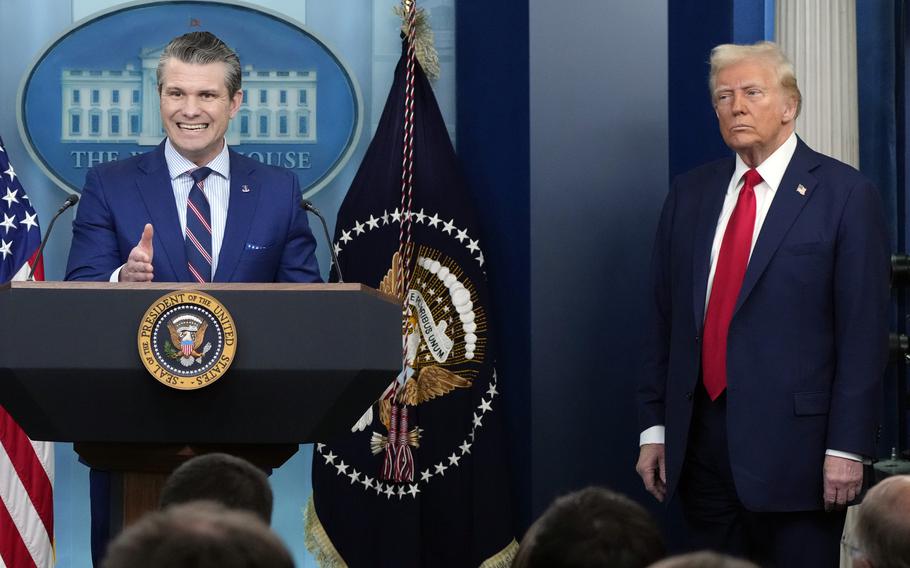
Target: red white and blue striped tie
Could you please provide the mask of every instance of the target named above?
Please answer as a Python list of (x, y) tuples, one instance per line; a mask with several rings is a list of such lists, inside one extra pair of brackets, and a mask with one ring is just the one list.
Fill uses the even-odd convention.
[(209, 167), (203, 167), (190, 171), (194, 183), (187, 200), (185, 243), (185, 247), (189, 271), (195, 281), (202, 283), (211, 281), (212, 269), (212, 238), (211, 219), (209, 203), (203, 191), (204, 181), (212, 171)]

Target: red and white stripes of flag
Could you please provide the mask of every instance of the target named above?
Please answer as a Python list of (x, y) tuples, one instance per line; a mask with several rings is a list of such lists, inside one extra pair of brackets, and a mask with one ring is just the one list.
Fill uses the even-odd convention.
[(53, 499), (54, 446), (51, 442), (32, 442), (6, 411), (0, 407), (0, 497), (3, 505), (0, 509), (0, 558), (6, 567), (47, 568), (54, 565), (53, 539), (54, 532)]

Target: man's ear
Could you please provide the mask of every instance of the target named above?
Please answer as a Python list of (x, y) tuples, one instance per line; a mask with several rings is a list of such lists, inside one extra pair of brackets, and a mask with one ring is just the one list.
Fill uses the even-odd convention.
[(785, 106), (783, 115), (782, 119), (782, 123), (790, 123), (796, 119), (796, 115), (798, 104), (796, 97), (790, 96), (785, 99)]
[(243, 99), (243, 90), (238, 90), (231, 99), (230, 112), (230, 118), (234, 117), (238, 111), (242, 103)]

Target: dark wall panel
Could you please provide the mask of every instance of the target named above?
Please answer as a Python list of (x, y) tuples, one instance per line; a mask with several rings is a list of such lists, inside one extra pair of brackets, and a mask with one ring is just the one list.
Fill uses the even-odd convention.
[(716, 45), (733, 41), (733, 1), (713, 2), (704, 2), (696, 0), (669, 0), (668, 5), (669, 14), (668, 41), (669, 77), (668, 81), (669, 125), (670, 146), (669, 153), (669, 169), (671, 178), (703, 163), (728, 155), (729, 151), (718, 132), (715, 115), (710, 100), (707, 81), (709, 68), (708, 62), (710, 50)]
[(649, 502), (633, 469), (639, 447), (633, 396), (639, 361), (639, 345), (648, 266), (657, 216), (668, 187), (667, 154), (667, 7), (665, 1), (613, 2), (581, 0), (570, 4), (551, 0), (530, 3), (531, 328), (533, 509), (540, 512), (556, 495), (591, 484), (605, 485)]
[(510, 0), (502, 2), (457, 2), (457, 152), (479, 209), (484, 233), (482, 240), (493, 305), (494, 331), (499, 350), (497, 368), (505, 403), (512, 469), (514, 508), (517, 512), (517, 530), (522, 532), (531, 520), (530, 360), (530, 267), (528, 57), (528, 3)]
[[(859, 169), (874, 182), (882, 194), (893, 252), (903, 252), (908, 250), (906, 227), (907, 212), (906, 185), (907, 148), (906, 143), (907, 124), (906, 100), (907, 75), (906, 0), (857, 0), (857, 43), (858, 81), (860, 162)], [(879, 458), (889, 456), (892, 447), (899, 446), (899, 433), (906, 423), (898, 397), (904, 392), (897, 378), (906, 375), (906, 365), (892, 365), (885, 377), (885, 402), (882, 417), (882, 435), (878, 449)], [(907, 293), (905, 289), (895, 290), (893, 330), (907, 334)]]

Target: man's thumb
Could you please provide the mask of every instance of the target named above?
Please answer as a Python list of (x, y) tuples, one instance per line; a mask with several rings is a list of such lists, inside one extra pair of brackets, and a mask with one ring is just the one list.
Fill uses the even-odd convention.
[(153, 251), (153, 247), (152, 243), (153, 235), (153, 226), (150, 224), (146, 224), (143, 231), (141, 239), (139, 243), (140, 248), (141, 248), (148, 253), (151, 258)]

